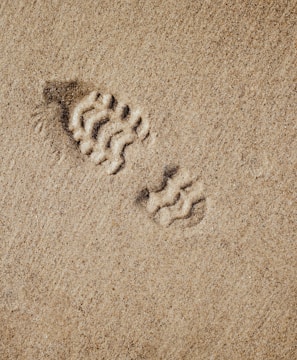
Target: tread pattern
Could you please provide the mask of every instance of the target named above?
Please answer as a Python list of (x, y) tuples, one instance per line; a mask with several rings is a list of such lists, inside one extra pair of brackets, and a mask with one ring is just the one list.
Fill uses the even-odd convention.
[(158, 220), (161, 225), (168, 226), (178, 219), (185, 219), (191, 216), (194, 205), (201, 201), (205, 200), (203, 193), (203, 187), (202, 183), (193, 180), (193, 178), (188, 171), (179, 171), (177, 174), (167, 178), (164, 186), (161, 190), (154, 192), (149, 192), (146, 204), (146, 209), (155, 219), (158, 218)]
[(91, 160), (97, 164), (107, 162), (107, 170), (108, 174), (115, 174), (125, 165), (125, 147), (133, 143), (138, 139), (142, 141), (149, 135), (149, 125), (147, 121), (143, 119), (139, 111), (131, 112), (129, 106), (122, 103), (118, 103), (114, 96), (110, 94), (102, 95), (96, 91), (93, 91), (77, 103), (70, 115), (69, 129), (72, 133), (74, 139), (79, 143), (79, 147), (82, 153), (90, 156)]
[[(106, 165), (108, 174), (117, 174), (125, 165), (125, 148), (133, 143), (145, 140), (150, 135), (150, 127), (146, 117), (145, 119), (138, 110), (132, 111), (127, 104), (118, 102), (112, 94), (101, 94), (97, 91), (89, 91), (94, 86), (77, 81), (60, 82), (56, 81), (47, 81), (43, 89), (43, 103), (38, 105), (32, 114), (35, 119), (33, 127), (36, 133), (42, 135), (45, 140), (49, 142), (53, 149), (54, 161), (59, 163), (65, 159), (64, 150), (61, 146), (60, 135), (61, 129), (53, 120), (58, 116), (64, 130), (70, 138), (77, 143), (82, 154), (89, 156), (94, 163)], [(205, 216), (207, 205), (202, 183), (188, 171), (184, 169), (180, 170), (178, 166), (166, 165), (164, 169), (162, 180), (158, 179), (153, 186), (144, 188), (135, 199), (135, 203), (145, 208), (146, 214), (159, 224), (167, 227), (176, 222), (185, 227), (191, 227), (201, 222)]]

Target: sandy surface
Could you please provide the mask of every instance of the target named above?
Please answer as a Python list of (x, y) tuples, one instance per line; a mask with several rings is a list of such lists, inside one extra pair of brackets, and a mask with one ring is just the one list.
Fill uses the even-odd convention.
[[(0, 256), (0, 359), (207, 359), (211, 360), (280, 359), (297, 359), (296, 314), (296, 208), (297, 4), (295, 0), (255, 1), (4, 1), (0, 3), (1, 25), (1, 71)], [(81, 118), (87, 97), (95, 93), (87, 118)], [(108, 141), (98, 137), (104, 127)], [(91, 125), (91, 116), (101, 117)]]

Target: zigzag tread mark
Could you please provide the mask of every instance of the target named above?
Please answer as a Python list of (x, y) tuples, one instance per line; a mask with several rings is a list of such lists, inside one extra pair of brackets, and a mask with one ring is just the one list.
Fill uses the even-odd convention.
[(164, 187), (159, 191), (149, 193), (146, 205), (147, 210), (156, 220), (158, 217), (160, 225), (169, 226), (176, 220), (189, 218), (191, 216), (193, 208), (197, 203), (205, 199), (203, 192), (203, 187), (202, 183), (193, 180), (188, 171), (184, 171), (179, 173), (168, 179)]
[(179, 173), (174, 177), (167, 180), (166, 186), (163, 190), (156, 192), (151, 193), (148, 202), (148, 211), (153, 214), (157, 212), (161, 208), (167, 206), (174, 205), (178, 199), (180, 195), (180, 190), (192, 184), (192, 181), (189, 173), (185, 171), (184, 173)]
[(69, 129), (72, 133), (74, 138), (79, 144), (80, 149), (83, 154), (90, 155), (91, 160), (98, 164), (107, 161), (108, 163), (107, 170), (109, 174), (115, 174), (122, 168), (125, 162), (125, 157), (124, 153), (125, 147), (131, 144), (138, 139), (143, 140), (149, 135), (149, 126), (147, 121), (143, 119), (138, 111), (131, 112), (130, 107), (122, 103), (118, 103), (114, 96), (110, 94), (101, 96), (97, 91), (93, 91), (82, 99), (74, 108), (72, 111), (69, 124)]
[(163, 225), (168, 226), (176, 220), (189, 218), (191, 216), (192, 210), (195, 204), (204, 199), (202, 192), (203, 188), (201, 183), (195, 183), (189, 188), (189, 192), (182, 190), (180, 192), (180, 197), (177, 202), (173, 205), (168, 207), (164, 207), (160, 212), (160, 223)]

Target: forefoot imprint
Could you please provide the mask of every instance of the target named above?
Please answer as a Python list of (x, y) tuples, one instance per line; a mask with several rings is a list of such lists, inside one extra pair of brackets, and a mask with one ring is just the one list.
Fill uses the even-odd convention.
[(133, 143), (138, 139), (143, 140), (149, 135), (149, 126), (147, 120), (143, 119), (139, 111), (132, 112), (128, 105), (117, 102), (113, 95), (107, 94), (102, 96), (98, 91), (93, 91), (86, 96), (79, 102), (75, 105), (70, 113), (69, 125), (69, 129), (72, 133), (74, 139), (79, 143), (79, 147), (82, 153), (90, 156), (91, 160), (97, 164), (107, 162), (107, 172), (110, 174), (116, 174), (123, 166), (125, 162), (125, 147)]
[[(146, 209), (151, 216), (163, 226), (168, 226), (177, 220), (190, 218), (193, 214), (193, 210), (196, 204), (205, 202), (205, 197), (203, 193), (203, 187), (202, 183), (195, 180), (186, 169), (185, 171), (178, 171), (173, 175), (166, 177), (163, 185), (160, 190), (151, 192), (147, 189), (143, 190), (140, 200), (145, 203)], [(204, 216), (204, 210), (202, 216), (200, 213), (199, 223)]]

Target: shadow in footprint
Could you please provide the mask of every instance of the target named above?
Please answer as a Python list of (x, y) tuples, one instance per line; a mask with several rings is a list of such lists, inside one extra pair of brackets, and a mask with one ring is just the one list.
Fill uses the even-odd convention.
[(60, 106), (61, 110), (60, 122), (61, 122), (63, 128), (72, 139), (72, 134), (69, 130), (69, 109), (72, 103), (83, 97), (85, 95), (90, 91), (90, 87), (89, 87), (84, 83), (75, 80), (73, 81), (64, 82), (56, 81), (48, 81), (45, 85), (43, 91), (43, 97), (46, 104), (56, 103)]

